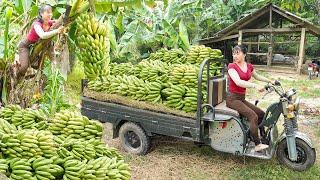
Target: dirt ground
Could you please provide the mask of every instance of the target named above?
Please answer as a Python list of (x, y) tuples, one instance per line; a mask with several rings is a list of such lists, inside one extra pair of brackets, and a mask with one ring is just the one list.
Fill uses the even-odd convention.
[[(302, 173), (294, 172), (283, 167), (277, 162), (275, 158), (271, 160), (261, 160), (252, 158), (235, 156), (231, 154), (218, 152), (209, 147), (198, 147), (192, 142), (182, 140), (170, 137), (158, 136), (152, 138), (152, 147), (149, 153), (144, 156), (137, 156), (129, 154), (123, 151), (120, 146), (119, 139), (112, 139), (112, 129), (111, 124), (105, 123), (105, 142), (110, 146), (119, 148), (132, 169), (132, 179), (141, 179), (145, 180), (154, 179), (158, 180), (179, 179), (204, 179), (269, 179), (299, 179), (305, 177), (305, 179), (313, 179), (320, 176), (320, 161), (318, 157), (316, 163), (312, 169), (307, 172)], [(301, 108), (304, 114), (300, 116), (299, 125), (299, 129), (309, 135), (314, 142), (317, 152), (320, 152), (320, 112), (318, 115), (320, 104), (320, 94), (309, 98), (303, 98)], [(304, 81), (305, 76), (290, 75), (282, 74), (273, 74), (272, 78), (290, 81), (298, 79)], [(268, 104), (277, 100), (277, 95), (273, 94), (259, 103), (260, 108), (266, 108)], [(262, 94), (257, 94), (253, 92), (249, 92), (250, 96), (246, 97), (252, 102), (256, 99), (261, 98)], [(251, 170), (256, 168), (256, 170)]]

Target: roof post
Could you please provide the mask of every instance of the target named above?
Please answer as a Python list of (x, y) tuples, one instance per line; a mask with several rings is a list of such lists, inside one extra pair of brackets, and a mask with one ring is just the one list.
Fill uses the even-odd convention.
[(273, 55), (273, 45), (274, 47), (273, 39), (272, 24), (272, 5), (270, 5), (269, 12), (269, 27), (271, 30), (269, 40), (270, 40), (268, 49), (267, 58), (267, 67), (270, 67), (272, 63)]
[(242, 30), (239, 30), (238, 44), (239, 45), (243, 44), (242, 43), (242, 34), (243, 36)]
[(301, 35), (300, 43), (299, 52), (299, 58), (298, 62), (297, 71), (300, 75), (301, 74), (302, 66), (305, 54), (305, 48), (306, 32), (306, 28), (302, 28)]

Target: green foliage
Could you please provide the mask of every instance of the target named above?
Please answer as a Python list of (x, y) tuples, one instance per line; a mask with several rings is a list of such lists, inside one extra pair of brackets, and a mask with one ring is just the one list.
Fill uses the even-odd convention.
[(47, 78), (46, 85), (44, 92), (41, 99), (41, 106), (45, 109), (52, 115), (53, 115), (66, 107), (69, 107), (69, 105), (65, 103), (64, 98), (63, 100), (64, 92), (64, 86), (65, 80), (60, 72), (60, 71), (54, 64), (52, 65), (50, 61), (46, 61), (44, 72)]

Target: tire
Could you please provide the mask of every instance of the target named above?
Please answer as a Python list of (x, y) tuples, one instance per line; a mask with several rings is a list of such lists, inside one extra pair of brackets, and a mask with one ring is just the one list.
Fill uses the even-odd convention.
[(287, 144), (286, 139), (282, 140), (278, 145), (277, 152), (276, 151), (278, 161), (282, 164), (294, 170), (299, 171), (304, 171), (314, 165), (316, 158), (316, 154), (315, 149), (311, 148), (307, 143), (300, 139), (296, 138), (296, 144), (297, 148), (298, 158), (295, 162), (290, 160), (288, 155)]
[(121, 144), (125, 151), (126, 151), (132, 154), (141, 155), (145, 155), (148, 151), (150, 147), (150, 138), (146, 133), (140, 126), (136, 124), (131, 122), (128, 122), (124, 124), (120, 127), (119, 134)]

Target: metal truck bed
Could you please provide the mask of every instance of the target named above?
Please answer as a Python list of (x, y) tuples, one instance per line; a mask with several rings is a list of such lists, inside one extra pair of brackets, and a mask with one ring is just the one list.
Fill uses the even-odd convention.
[(199, 141), (199, 129), (196, 124), (196, 119), (189, 118), (168, 114), (135, 108), (119, 104), (100, 101), (87, 97), (83, 96), (81, 98), (82, 104), (81, 113), (91, 119), (95, 119), (104, 122), (108, 122), (113, 124), (113, 138), (118, 137), (118, 133), (120, 126), (124, 123), (128, 121), (138, 123), (146, 132), (150, 136), (157, 134), (171, 136), (195, 141)]

